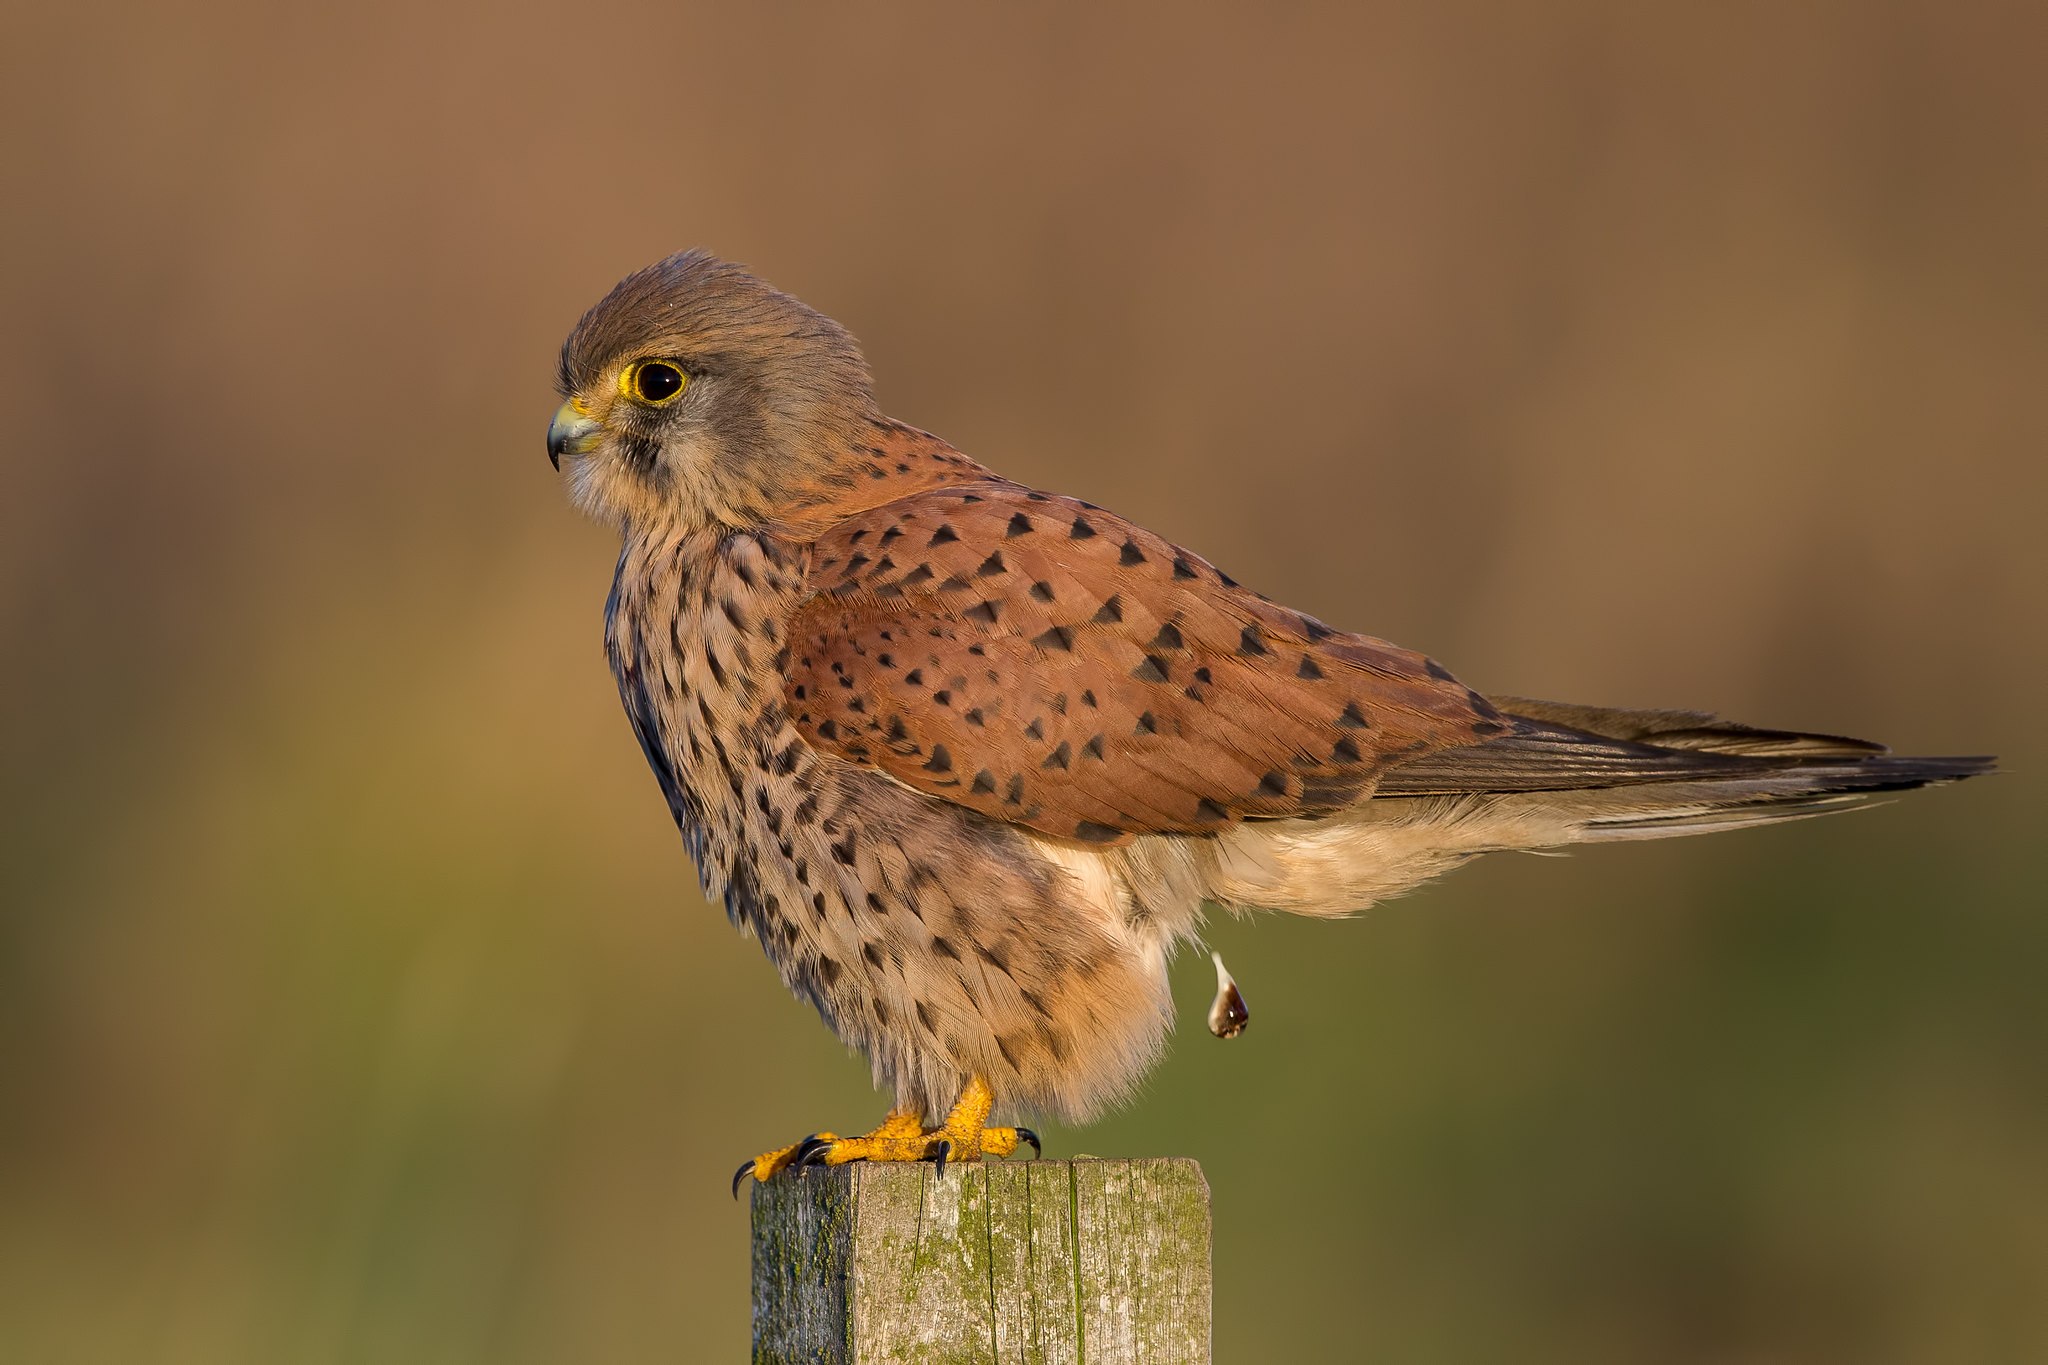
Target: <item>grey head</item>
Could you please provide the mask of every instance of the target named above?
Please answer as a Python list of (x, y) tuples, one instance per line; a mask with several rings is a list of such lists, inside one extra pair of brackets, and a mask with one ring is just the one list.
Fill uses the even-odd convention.
[(672, 255), (623, 279), (575, 325), (562, 349), (556, 388), (564, 400), (549, 430), (549, 456), (563, 472), (573, 500), (590, 515), (634, 532), (724, 525), (741, 528), (772, 520), (794, 494), (849, 458), (857, 432), (875, 416), (868, 368), (853, 337), (839, 324), (734, 265), (700, 249)]

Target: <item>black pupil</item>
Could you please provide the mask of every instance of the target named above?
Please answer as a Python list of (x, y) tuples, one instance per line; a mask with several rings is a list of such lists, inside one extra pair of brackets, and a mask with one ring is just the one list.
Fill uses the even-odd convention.
[(642, 398), (652, 402), (658, 402), (671, 397), (682, 388), (683, 380), (681, 373), (673, 367), (665, 364), (651, 363), (642, 366), (636, 374), (636, 388)]

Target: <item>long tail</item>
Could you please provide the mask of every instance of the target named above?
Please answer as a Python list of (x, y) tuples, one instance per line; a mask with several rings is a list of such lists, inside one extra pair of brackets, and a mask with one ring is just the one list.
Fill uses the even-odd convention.
[[(1407, 890), (1482, 853), (1715, 832), (1826, 814), (1859, 805), (1883, 793), (1958, 780), (1993, 770), (1990, 758), (1893, 758), (1881, 745), (1835, 736), (1757, 729), (1697, 713), (1633, 711), (1496, 698), (1512, 727), (1498, 738), (1426, 756), (1385, 772), (1372, 798), (1327, 817), (1244, 822), (1213, 840), (1175, 842), (1162, 854), (1192, 861), (1204, 898), (1231, 906), (1322, 916), (1345, 915)], [(1134, 885), (1150, 885), (1143, 870), (1133, 869)]]
[(1393, 770), (1379, 786), (1380, 797), (1499, 793), (1508, 805), (1549, 814), (1567, 843), (1656, 838), (1740, 828), (1840, 811), (1880, 794), (1954, 781), (1993, 771), (1996, 761), (1987, 757), (1895, 757), (1879, 744), (1839, 736), (1760, 729), (1693, 712), (1627, 710), (1504, 698), (1496, 701), (1515, 727), (1496, 741), (1445, 752)]

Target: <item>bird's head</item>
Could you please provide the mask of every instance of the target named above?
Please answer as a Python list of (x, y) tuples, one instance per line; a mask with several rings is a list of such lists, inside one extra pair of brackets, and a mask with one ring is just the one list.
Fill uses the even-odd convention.
[(557, 387), (564, 400), (549, 427), (548, 450), (578, 506), (594, 517), (633, 530), (757, 525), (775, 517), (792, 493), (847, 458), (856, 431), (874, 415), (869, 371), (855, 341), (840, 325), (735, 266), (698, 249), (674, 255), (626, 277), (578, 322), (562, 348)]

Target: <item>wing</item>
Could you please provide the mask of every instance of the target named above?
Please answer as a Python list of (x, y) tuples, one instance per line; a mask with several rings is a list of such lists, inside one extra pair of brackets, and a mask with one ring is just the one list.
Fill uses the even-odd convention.
[(1431, 753), (1389, 771), (1376, 789), (1377, 795), (1398, 796), (1579, 790), (1662, 782), (1752, 778), (1797, 767), (1865, 762), (1888, 752), (1884, 746), (1841, 736), (1761, 729), (1696, 712), (1635, 710), (1495, 697), (1509, 724), (1506, 733), (1476, 744)]
[(1510, 726), (1496, 709), (1423, 655), (1333, 629), (1244, 589), (1200, 558), (1098, 507), (991, 479), (916, 494), (849, 517), (813, 543), (811, 596), (791, 622), (786, 701), (797, 728), (814, 747), (878, 769), (910, 787), (1051, 835), (1117, 843), (1139, 832), (1209, 832), (1244, 818), (1313, 815), (1357, 802), (1392, 764), (1503, 734)]

